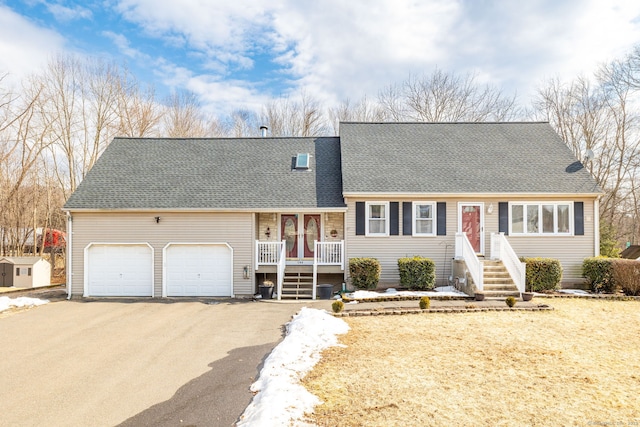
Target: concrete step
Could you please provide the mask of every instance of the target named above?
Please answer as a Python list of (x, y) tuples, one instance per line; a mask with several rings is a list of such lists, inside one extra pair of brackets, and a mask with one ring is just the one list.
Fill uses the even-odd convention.
[(517, 298), (521, 297), (520, 296), (520, 293), (516, 290), (512, 291), (494, 290), (488, 290), (487, 289), (483, 290), (483, 292), (485, 294), (485, 298), (504, 298), (508, 296), (513, 296)]

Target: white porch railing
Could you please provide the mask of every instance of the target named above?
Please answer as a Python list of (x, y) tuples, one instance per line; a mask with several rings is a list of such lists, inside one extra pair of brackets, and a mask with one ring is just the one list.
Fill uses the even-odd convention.
[(284, 239), (281, 243), (280, 251), (277, 266), (277, 299), (280, 300), (282, 295), (282, 290), (284, 278), (284, 274), (286, 263), (286, 243)]
[(319, 265), (340, 265), (342, 270), (344, 268), (344, 253), (343, 249), (344, 245), (344, 241), (334, 242), (322, 242), (314, 241), (314, 260)]
[(255, 250), (256, 250), (255, 258), (256, 260), (256, 264), (255, 269), (257, 270), (260, 265), (278, 265), (279, 256), (281, 251), (281, 246), (285, 243), (278, 241), (274, 241), (262, 242), (256, 240)]
[(455, 235), (455, 258), (464, 260), (478, 291), (483, 291), (483, 267), (465, 233), (461, 232), (457, 232)]
[(503, 264), (509, 273), (520, 293), (525, 292), (526, 274), (526, 264), (520, 261), (517, 255), (502, 232), (500, 233), (491, 233), (491, 253), (490, 255), (492, 259), (501, 260)]

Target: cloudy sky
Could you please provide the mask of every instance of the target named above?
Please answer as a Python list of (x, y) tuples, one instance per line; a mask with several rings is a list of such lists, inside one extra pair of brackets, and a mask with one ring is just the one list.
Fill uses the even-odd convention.
[(640, 0), (333, 0), (81, 0), (0, 0), (0, 72), (7, 72), (16, 80), (38, 71), (54, 54), (96, 55), (126, 63), (141, 81), (155, 85), (158, 94), (165, 94), (174, 89), (187, 89), (199, 95), (202, 103), (217, 112), (228, 112), (236, 108), (257, 108), (271, 97), (304, 92), (331, 105), (348, 98), (355, 101), (365, 95), (374, 98), (383, 87), (404, 80), (410, 75), (429, 74), (437, 67), (447, 72), (475, 73), (479, 81), (497, 86), (509, 94), (516, 90), (522, 103), (528, 101), (534, 88), (547, 78), (558, 76), (567, 79), (592, 73), (599, 63), (620, 57), (640, 42)]

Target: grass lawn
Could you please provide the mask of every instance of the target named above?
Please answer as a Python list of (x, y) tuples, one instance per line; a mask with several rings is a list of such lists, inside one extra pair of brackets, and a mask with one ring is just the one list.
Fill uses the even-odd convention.
[(575, 299), (537, 299), (553, 306), (556, 310), (547, 312), (483, 312), (456, 314), (426, 314), (344, 318), (352, 330), (339, 340), (347, 347), (334, 347), (324, 352), (322, 360), (304, 380), (304, 387), (324, 401), (308, 419), (320, 426), (539, 426), (640, 425), (640, 302)]

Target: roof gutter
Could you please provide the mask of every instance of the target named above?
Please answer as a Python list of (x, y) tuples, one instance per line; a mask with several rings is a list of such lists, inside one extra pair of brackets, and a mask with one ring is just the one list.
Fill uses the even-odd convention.
[(71, 215), (70, 211), (66, 211), (67, 223), (67, 230), (66, 255), (66, 264), (65, 269), (66, 277), (67, 295), (68, 293), (67, 299), (70, 300), (72, 296), (72, 270), (73, 262), (72, 264), (73, 244), (73, 218)]

